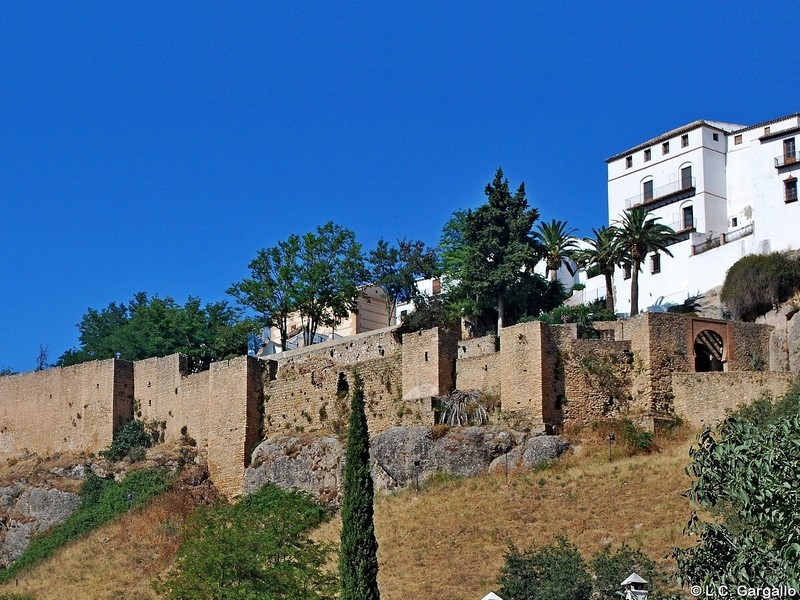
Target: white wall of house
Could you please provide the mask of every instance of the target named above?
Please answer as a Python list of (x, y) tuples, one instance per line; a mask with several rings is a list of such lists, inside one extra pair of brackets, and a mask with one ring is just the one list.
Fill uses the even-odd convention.
[[(661, 273), (650, 273), (650, 257), (640, 276), (639, 309), (663, 296), (665, 302), (678, 302), (723, 283), (728, 268), (741, 257), (751, 254), (798, 248), (800, 244), (797, 232), (800, 227), (800, 202), (787, 202), (786, 182), (800, 177), (800, 152), (785, 157), (787, 147), (800, 149), (800, 113), (750, 127), (714, 121), (697, 121), (656, 137), (608, 160), (608, 188), (609, 222), (617, 221), (624, 210), (637, 203), (650, 204), (652, 214), (676, 230), (683, 229), (685, 218), (684, 208), (691, 207), (694, 230), (690, 232), (689, 239), (670, 246), (675, 258), (661, 256)], [(615, 275), (618, 311), (626, 313), (630, 305), (630, 281), (624, 279), (621, 269)], [(678, 193), (659, 202), (658, 198), (686, 187), (681, 178), (681, 169), (691, 165), (691, 174), (694, 179), (694, 194)], [(644, 183), (651, 180), (655, 202), (646, 202)]]

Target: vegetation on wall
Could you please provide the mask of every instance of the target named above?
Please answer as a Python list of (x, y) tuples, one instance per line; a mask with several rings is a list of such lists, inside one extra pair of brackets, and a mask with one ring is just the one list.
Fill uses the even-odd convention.
[(538, 210), (528, 206), (523, 182), (513, 194), (499, 167), (494, 178), (485, 188), (487, 202), (474, 210), (456, 212), (444, 228), (440, 248), (444, 269), (448, 275), (450, 303), (465, 317), (474, 317), (488, 311), (496, 313), (498, 332), (505, 323), (507, 307), (528, 299), (512, 298), (515, 292), (525, 289), (525, 295), (548, 288), (533, 282), (543, 278), (533, 273), (533, 268), (544, 254), (544, 249), (534, 237), (533, 227), (539, 215)]
[(720, 298), (728, 307), (734, 318), (746, 321), (753, 321), (759, 316), (768, 312), (787, 300), (800, 289), (800, 258), (792, 254), (776, 252), (771, 254), (746, 256), (733, 264), (727, 273)]
[(693, 547), (672, 550), (685, 585), (773, 586), (781, 583), (797, 589), (800, 585), (797, 567), (800, 562), (800, 541), (797, 536), (800, 526), (800, 387), (796, 387), (778, 402), (762, 399), (733, 413), (715, 430), (706, 427), (697, 437), (697, 446), (689, 452), (692, 460), (689, 470), (694, 479), (688, 495), (694, 506), (711, 515), (710, 519), (693, 512), (687, 531), (698, 541)]

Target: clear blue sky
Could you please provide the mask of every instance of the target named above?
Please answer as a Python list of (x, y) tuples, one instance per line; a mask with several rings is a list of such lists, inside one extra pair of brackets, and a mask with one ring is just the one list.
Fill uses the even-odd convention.
[(524, 179), (530, 203), (546, 218), (565, 219), (585, 233), (607, 221), (605, 158), (698, 117), (750, 124), (798, 111), (797, 3), (589, 2), (442, 3), (410, 3), (6, 2), (0, 24), (0, 367), (32, 370), (41, 343), (49, 348), (51, 361), (78, 342), (76, 324), (88, 307), (100, 308), (143, 291), (184, 301), (189, 294), (210, 302), (226, 298), (224, 289), (247, 274), (247, 264), (258, 249), (331, 220), (353, 229), (367, 250), (381, 237), (416, 237), (433, 245), (452, 211), (481, 204), (483, 188), (501, 164), (514, 187)]

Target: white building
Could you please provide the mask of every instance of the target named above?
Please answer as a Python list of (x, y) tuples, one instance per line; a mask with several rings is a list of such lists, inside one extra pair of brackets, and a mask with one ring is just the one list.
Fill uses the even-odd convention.
[[(670, 248), (675, 258), (651, 254), (647, 259), (640, 274), (639, 307), (646, 307), (659, 302), (677, 303), (723, 283), (728, 268), (742, 256), (797, 248), (800, 228), (800, 205), (797, 201), (797, 175), (800, 165), (796, 141), (800, 134), (800, 112), (751, 126), (711, 121), (697, 121), (665, 133), (607, 159), (609, 220), (613, 225), (625, 210), (641, 204), (679, 233), (679, 239)], [(618, 312), (627, 312), (630, 306), (629, 274), (620, 269), (615, 275), (615, 301)], [(596, 296), (604, 286), (601, 277), (587, 281), (587, 294)]]

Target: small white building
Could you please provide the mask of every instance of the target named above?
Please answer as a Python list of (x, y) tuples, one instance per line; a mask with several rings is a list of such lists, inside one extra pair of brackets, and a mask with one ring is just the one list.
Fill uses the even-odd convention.
[[(671, 226), (678, 234), (678, 241), (669, 247), (675, 258), (656, 253), (648, 256), (640, 276), (639, 307), (646, 307), (660, 300), (665, 303), (681, 303), (688, 297), (722, 284), (729, 267), (742, 256), (797, 248), (800, 225), (800, 205), (797, 201), (797, 174), (800, 170), (796, 139), (800, 134), (800, 112), (751, 126), (700, 120), (669, 131), (607, 159), (609, 223), (614, 224), (626, 209), (644, 205), (663, 224)], [(614, 276), (617, 312), (626, 312), (630, 306), (630, 274), (621, 268)]]

